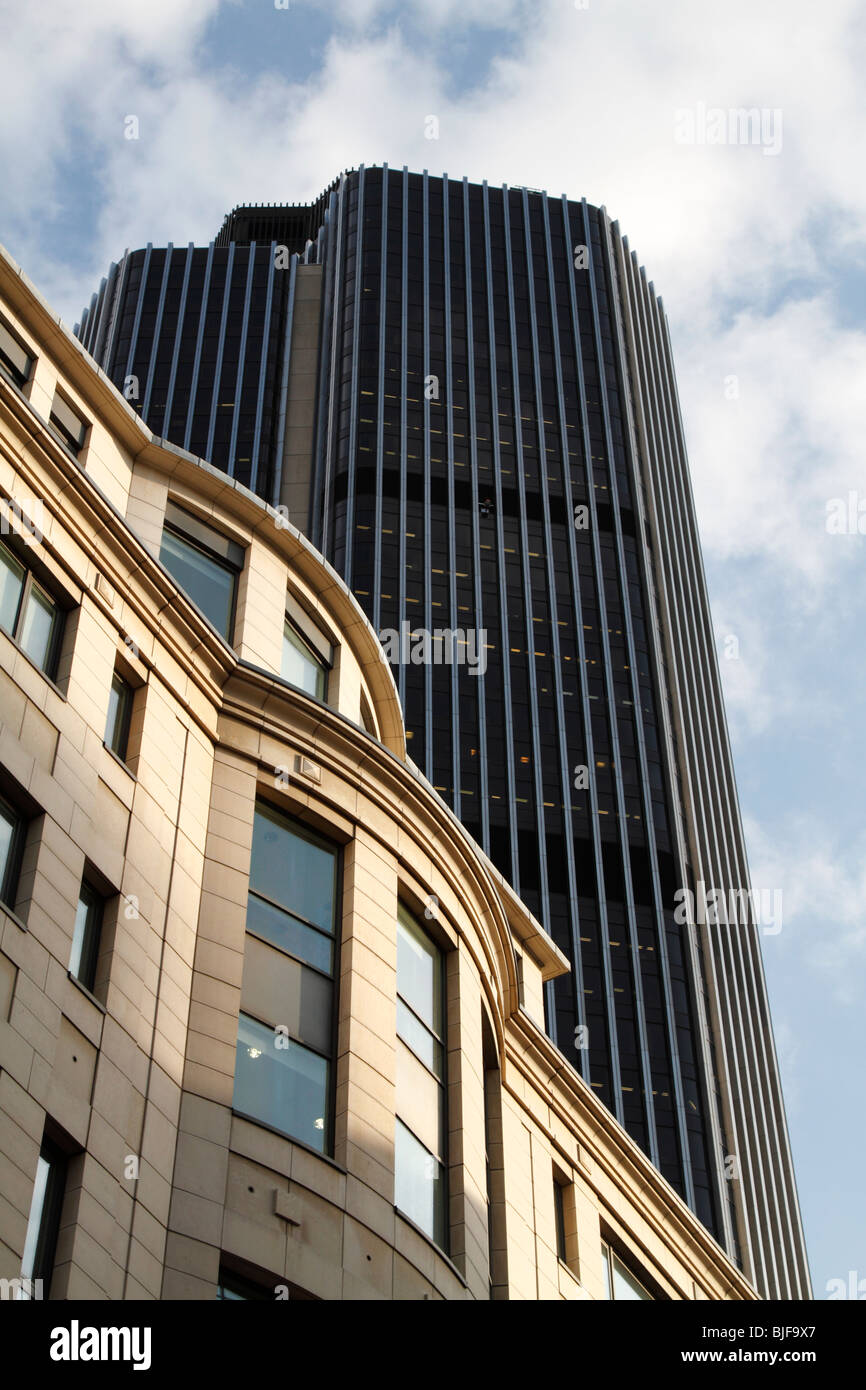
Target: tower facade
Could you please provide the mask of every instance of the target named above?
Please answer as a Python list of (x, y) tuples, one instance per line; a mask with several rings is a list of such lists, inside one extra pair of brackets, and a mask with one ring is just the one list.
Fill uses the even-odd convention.
[(311, 209), (236, 209), (211, 247), (136, 251), (114, 266), (81, 322), (80, 339), (155, 432), (203, 456), (284, 509), (340, 572), (386, 646), (403, 706), (413, 759), (567, 956), (573, 969), (546, 985), (546, 1024), (561, 1051), (765, 1297), (808, 1298), (808, 1273), (750, 884), (664, 310), (615, 223), (585, 202), (377, 167), (345, 173)]

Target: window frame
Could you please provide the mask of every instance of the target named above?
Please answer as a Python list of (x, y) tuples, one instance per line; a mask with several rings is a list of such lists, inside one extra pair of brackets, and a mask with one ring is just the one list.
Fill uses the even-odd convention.
[[(87, 444), (92, 422), (79, 413), (79, 408), (72, 403), (59, 386), (56, 386), (50, 409), (48, 425), (53, 435), (72, 455), (78, 461)], [(78, 422), (81, 428), (77, 436), (63, 416), (66, 411), (72, 419)], [(57, 410), (58, 402), (62, 410)]]
[[(4, 632), (33, 666), (54, 684), (56, 677), (66, 613), (66, 609), (50, 585), (46, 584), (15, 548), (0, 539), (0, 552), (4, 551), (23, 572), (12, 629), (0, 625), (0, 631)], [(23, 626), (34, 587), (53, 606), (53, 612), (44, 662), (40, 664), (26, 649), (21, 639)]]
[[(327, 1067), (325, 1102), (325, 1120), (322, 1149), (317, 1148), (302, 1137), (236, 1107), (233, 1090), (232, 1112), (252, 1123), (260, 1125), (328, 1160), (334, 1159), (336, 1122), (336, 1094), (339, 1022), (341, 946), (342, 942), (344, 846), (318, 833), (285, 808), (277, 806), (267, 796), (257, 795), (254, 804), (253, 836), (255, 833), (255, 813), (261, 810), (265, 815), (274, 817), (300, 839), (331, 854), (334, 860), (332, 915), (333, 925), (331, 971), (325, 971), (260, 931), (246, 926), (245, 933), (286, 957), (300, 970), (307, 970), (328, 983), (331, 991), (331, 1013), (327, 1054), (307, 1041), (288, 1032), (288, 1039), (299, 1048), (324, 1061)], [(247, 903), (251, 895), (324, 937), (328, 934), (301, 914), (252, 887), (252, 843)], [(239, 1019), (243, 1016), (273, 1033), (277, 1024), (263, 1019), (244, 1006), (242, 992)]]
[[(36, 357), (4, 317), (0, 315), (0, 374), (8, 382), (22, 392), (32, 378)], [(10, 360), (3, 341), (4, 334), (20, 349), (27, 363), (26, 369), (23, 373)]]
[[(402, 897), (398, 897), (396, 918), (399, 962), (399, 933), (402, 925), (401, 917), (405, 916), (413, 928), (437, 953), (438, 982), (441, 1019), (439, 1031), (430, 1027), (399, 990), (399, 968), (396, 974), (397, 1021), (395, 1025), (395, 1037), (398, 1044), (402, 1044), (437, 1083), (440, 1089), (440, 1121), (442, 1136), (442, 1158), (433, 1153), (402, 1116), (395, 1103), (395, 1210), (418, 1230), (449, 1259), (451, 1247), (450, 1210), (450, 1128), (447, 1054), (448, 1050), (448, 997), (446, 948), (420, 924), (416, 913)], [(442, 1241), (425, 1229), (413, 1215), (398, 1205), (396, 1191), (397, 1169), (397, 1149), (396, 1132), (399, 1123), (441, 1170), (441, 1210), (438, 1214), (442, 1230)], [(432, 1069), (399, 1030), (399, 1008), (401, 1004), (434, 1040), (441, 1050), (441, 1077)], [(434, 1209), (434, 1229), (437, 1214)]]
[(565, 1212), (566, 1186), (554, 1173), (553, 1180), (554, 1210), (556, 1242), (556, 1253), (560, 1262), (568, 1266)]
[(558, 1261), (567, 1269), (574, 1279), (580, 1282), (580, 1248), (577, 1217), (575, 1179), (573, 1171), (565, 1168), (554, 1158), (552, 1169), (556, 1251)]
[[(283, 1275), (276, 1275), (236, 1255), (223, 1252), (218, 1272), (216, 1301), (284, 1301), (282, 1297), (278, 1297), (278, 1291), (286, 1290), (285, 1299), (293, 1301), (321, 1301), (319, 1298)], [(235, 1298), (223, 1299), (220, 1290), (232, 1284), (251, 1293), (248, 1300), (241, 1295)]]
[[(22, 1257), (22, 1279), (28, 1279), (31, 1285), (38, 1280), (42, 1281), (44, 1297), (49, 1297), (54, 1271), (57, 1245), (68, 1176), (69, 1156), (52, 1140), (44, 1136), (40, 1150), (34, 1182)], [(40, 1166), (44, 1162), (48, 1167), (41, 1196), (39, 1194)], [(28, 1247), (30, 1247), (28, 1268)]]
[(0, 807), (7, 815), (12, 824), (9, 848), (0, 879), (0, 908), (10, 913), (14, 914), (27, 831), (28, 817), (0, 791)]
[(251, 870), (248, 880), (248, 894), (288, 917), (293, 918), (303, 926), (330, 940), (333, 944), (332, 972), (325, 971), (254, 927), (247, 926), (246, 931), (272, 948), (281, 952), (303, 967), (310, 969), (334, 982), (338, 968), (339, 927), (340, 915), (338, 906), (342, 880), (341, 875), (342, 863), (341, 846), (321, 836), (287, 812), (275, 806), (265, 798), (257, 796), (255, 800), (253, 830), (255, 835), (255, 814), (260, 811), (266, 816), (274, 816), (279, 821), (288, 822), (291, 833), (315, 847), (334, 855), (335, 859), (334, 875), (334, 932), (330, 934), (299, 912), (295, 911), (252, 886), (252, 845), (251, 850)]
[[(73, 938), (68, 967), (68, 975), (94, 996), (98, 961), (102, 942), (105, 913), (106, 897), (85, 872), (80, 884)], [(87, 904), (85, 921), (81, 929), (81, 939), (78, 945), (77, 969), (73, 967), (78, 937), (78, 911), (86, 895), (90, 900)]]
[[(333, 667), (333, 661), (327, 661), (312, 643), (296, 621), (287, 610), (284, 621), (283, 644), (281, 651), (281, 678), (294, 688), (299, 690), (322, 703), (327, 703), (330, 677)], [(283, 668), (285, 651), (285, 645), (288, 640), (302, 655), (309, 654), (310, 665), (315, 667), (321, 678), (321, 693), (308, 691), (285, 675)]]
[[(128, 768), (129, 738), (133, 707), (136, 692), (136, 688), (123, 674), (116, 666), (113, 671), (109, 697), (109, 704), (103, 746), (118, 759), (124, 766)], [(118, 717), (115, 721), (115, 735), (113, 740), (109, 740), (109, 723), (111, 715), (111, 693), (115, 687), (115, 683), (119, 683), (123, 688), (118, 707)], [(120, 746), (115, 746), (116, 741)]]
[(361, 726), (365, 732), (375, 739), (379, 740), (379, 734), (369, 701), (362, 687), (360, 698), (360, 716)]
[(268, 1022), (241, 1006), (239, 1010), (232, 1103), (233, 1114), (280, 1136), (327, 1160), (333, 1158), (335, 1120), (336, 1074), (336, 1061), (334, 1056), (327, 1056), (314, 1047), (289, 1033), (285, 1035), (293, 1046), (326, 1064), (327, 1071), (324, 1093), (323, 1139), (321, 1149), (291, 1129), (255, 1114), (250, 1110), (242, 1108), (236, 1104), (237, 1066), (237, 1050), (240, 1045), (240, 1035), (241, 1021), (245, 1020), (264, 1030), (272, 1041), (275, 1036), (278, 1025)]
[[(235, 631), (240, 584), (246, 561), (246, 548), (168, 498), (160, 541), (159, 560), (181, 592), (229, 646), (233, 644)], [(202, 555), (218, 568), (231, 576), (232, 584), (226, 632), (221, 631), (199, 606), (172, 572), (162, 555), (163, 541), (166, 531), (192, 550)]]
[[(654, 1292), (646, 1275), (641, 1271), (642, 1277), (639, 1277), (630, 1261), (622, 1256), (617, 1245), (606, 1236), (602, 1234), (601, 1243), (607, 1301), (658, 1301), (658, 1295)], [(615, 1263), (619, 1264), (625, 1273), (646, 1295), (645, 1299), (617, 1300), (614, 1293), (615, 1286), (614, 1281)]]
[[(231, 1268), (221, 1264), (218, 1275), (216, 1301), (261, 1301), (274, 1302), (274, 1292), (268, 1292), (266, 1286), (250, 1278), (237, 1273)], [(232, 1284), (248, 1291), (244, 1293), (235, 1293), (227, 1299), (221, 1290), (225, 1288), (231, 1289)], [(280, 1283), (278, 1279), (274, 1287)]]

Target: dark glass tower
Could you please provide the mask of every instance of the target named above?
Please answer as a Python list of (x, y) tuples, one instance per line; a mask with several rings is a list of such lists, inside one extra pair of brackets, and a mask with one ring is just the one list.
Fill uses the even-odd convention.
[(569, 957), (573, 972), (548, 986), (547, 1027), (561, 1049), (679, 1193), (766, 1296), (809, 1297), (808, 1273), (756, 925), (679, 921), (681, 889), (749, 890), (749, 879), (664, 311), (626, 242), (602, 209), (524, 189), (497, 188), (376, 167), (345, 173), (312, 207), (236, 208), (209, 249), (134, 251), (113, 267), (84, 317), (78, 336), (153, 428), (283, 506), (343, 575), (379, 632), (443, 632), (454, 661), (405, 661), (410, 641), (395, 642), (395, 671), (416, 762)]

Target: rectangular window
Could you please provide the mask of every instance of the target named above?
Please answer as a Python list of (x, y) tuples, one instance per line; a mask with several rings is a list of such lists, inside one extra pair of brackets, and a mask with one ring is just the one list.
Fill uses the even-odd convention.
[(287, 617), (284, 626), (281, 673), (282, 678), (323, 702), (326, 698), (328, 666)]
[(329, 1061), (272, 1026), (264, 1024), (242, 1013), (239, 1022), (233, 1106), (238, 1111), (305, 1143), (320, 1152), (324, 1152), (329, 1128)]
[(127, 757), (130, 722), (134, 692), (132, 687), (116, 670), (112, 679), (104, 743), (121, 761), (125, 762)]
[(184, 592), (225, 639), (231, 641), (238, 576), (243, 567), (244, 551), (240, 545), (224, 537), (169, 501), (167, 507), (160, 554), (160, 560)]
[(33, 575), (4, 544), (0, 543), (0, 625), (19, 645), (31, 661), (51, 679), (55, 668), (63, 617), (62, 611), (51, 596), (36, 580)]
[(221, 1264), (219, 1272), (216, 1299), (220, 1301), (279, 1301), (283, 1300), (300, 1301), (319, 1301), (313, 1294), (280, 1276), (267, 1276), (264, 1271), (256, 1268), (254, 1273), (246, 1274), (229, 1265)]
[[(248, 901), (247, 932), (276, 948), (280, 955), (271, 954), (273, 981), (285, 1003), (285, 1016), (266, 1023), (244, 1012), (240, 1017), (233, 1103), (235, 1110), (301, 1141), (320, 1152), (329, 1152), (332, 1144), (331, 1107), (339, 850), (264, 802), (255, 807)], [(265, 969), (266, 956), (259, 959), (256, 969)]]
[(553, 1184), (554, 1206), (556, 1234), (556, 1249), (558, 1258), (563, 1262), (567, 1262), (565, 1211), (565, 1190), (563, 1185), (554, 1178)]
[(12, 912), (14, 907), (23, 846), (25, 822), (23, 817), (4, 799), (0, 798), (0, 902)]
[(556, 1251), (559, 1261), (566, 1265), (573, 1275), (579, 1279), (580, 1274), (575, 1189), (572, 1176), (568, 1175), (555, 1161), (553, 1167), (553, 1185), (554, 1219)]
[(79, 892), (69, 969), (69, 973), (90, 991), (94, 988), (102, 927), (104, 898), (84, 879)]
[(4, 322), (0, 319), (0, 373), (20, 389), (25, 385), (30, 376), (34, 360), (18, 338)]
[(224, 1267), (220, 1267), (216, 1300), (235, 1301), (272, 1301), (274, 1297), (273, 1291)]
[(653, 1301), (653, 1296), (635, 1276), (606, 1242), (602, 1242), (602, 1251), (606, 1291), (606, 1298), (622, 1301)]
[(365, 731), (374, 737), (378, 737), (378, 733), (368, 701), (362, 690), (360, 700), (360, 706), (361, 722)]
[[(31, 1281), (42, 1280), (42, 1295), (49, 1296), (66, 1179), (67, 1161), (61, 1150), (48, 1140), (44, 1140), (38, 1161), (22, 1260), (22, 1278)], [(22, 1292), (21, 1297), (29, 1299), (29, 1292)]]
[(335, 942), (335, 903), (338, 854), (333, 847), (299, 826), (265, 802), (258, 802), (255, 810), (248, 904), (247, 928), (307, 965), (332, 976)]
[(329, 1061), (296, 1041), (285, 1032), (242, 1013), (239, 1018), (235, 1079), (234, 1109), (308, 1145), (324, 1155), (329, 1129)]
[(49, 423), (53, 433), (77, 458), (83, 447), (89, 425), (63, 397), (59, 392), (55, 392), (49, 419)]
[(445, 1014), (444, 955), (401, 904), (398, 911), (397, 936), (397, 1115), (395, 1135), (395, 1202), (398, 1208), (444, 1250), (448, 1249), (446, 1140), (447, 1136), (444, 1026)]

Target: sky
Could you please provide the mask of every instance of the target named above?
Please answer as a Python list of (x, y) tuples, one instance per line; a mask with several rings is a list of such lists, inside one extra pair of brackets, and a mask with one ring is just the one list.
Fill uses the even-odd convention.
[[(861, 692), (866, 684), (866, 180), (862, 177), (866, 129), (866, 11), (859, 0), (664, 0), (401, 0), (134, 0), (0, 0), (0, 240), (71, 327), (112, 262), (128, 247), (208, 242), (237, 203), (310, 201), (343, 169), (374, 163), (537, 188), (607, 206), (645, 265), (669, 317), (753, 883), (783, 895), (783, 929), (762, 943), (816, 1298), (826, 1298), (831, 1280), (866, 1279), (864, 1008), (866, 1001), (866, 726)], [(752, 107), (763, 116), (746, 141), (727, 114)]]

